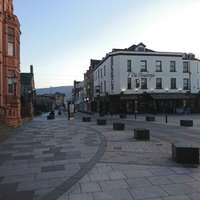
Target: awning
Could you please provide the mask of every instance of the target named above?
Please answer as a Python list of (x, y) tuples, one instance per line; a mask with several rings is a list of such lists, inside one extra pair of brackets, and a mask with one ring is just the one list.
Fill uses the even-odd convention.
[(189, 99), (190, 97), (190, 95), (182, 93), (156, 93), (158, 94), (154, 93), (153, 94), (149, 94), (152, 98), (156, 100), (163, 99)]

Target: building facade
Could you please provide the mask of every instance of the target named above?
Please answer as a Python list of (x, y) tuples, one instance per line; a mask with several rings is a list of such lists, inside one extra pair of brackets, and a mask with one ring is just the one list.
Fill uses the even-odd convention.
[(135, 113), (140, 112), (159, 113), (181, 113), (200, 112), (199, 98), (200, 86), (200, 60), (196, 59), (194, 54), (190, 54), (174, 52), (157, 52), (146, 48), (145, 44), (141, 43), (125, 49), (113, 49), (112, 52), (108, 53), (96, 67), (93, 72), (94, 80), (94, 100), (97, 106), (96, 110), (107, 113)]
[(31, 65), (30, 68), (30, 73), (20, 73), (21, 91), (21, 114), (22, 120), (26, 119), (27, 118), (32, 118), (34, 113), (34, 108), (36, 104), (36, 96), (35, 85), (33, 69), (33, 65)]
[(13, 0), (0, 0), (0, 120), (12, 126), (16, 127), (21, 125), (21, 108), (20, 99), (21, 95), (20, 94), (20, 33), (20, 25), (18, 19), (16, 15), (14, 15), (13, 8)]

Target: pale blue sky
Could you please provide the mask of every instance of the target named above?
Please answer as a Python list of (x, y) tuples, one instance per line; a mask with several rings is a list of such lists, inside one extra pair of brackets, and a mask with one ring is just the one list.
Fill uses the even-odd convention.
[(200, 15), (200, 0), (14, 0), (14, 11), (21, 23), (21, 72), (28, 72), (31, 64), (34, 68), (36, 88), (67, 85), (73, 85), (73, 80), (83, 80), (83, 75), (89, 67), (90, 59), (100, 59), (114, 48), (126, 48), (132, 45), (142, 42), (149, 48), (158, 51), (186, 52), (195, 54), (200, 60), (200, 27), (199, 23)]

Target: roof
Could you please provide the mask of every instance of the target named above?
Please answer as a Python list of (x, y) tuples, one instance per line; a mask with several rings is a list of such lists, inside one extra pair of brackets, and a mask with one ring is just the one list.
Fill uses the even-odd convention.
[(33, 74), (31, 73), (20, 73), (20, 80), (22, 85), (32, 85), (33, 78)]
[(101, 61), (102, 60), (97, 60), (91, 59), (90, 62), (90, 64), (94, 70), (95, 66), (97, 66)]
[(137, 45), (133, 44), (133, 45), (127, 48), (123, 49), (119, 49), (115, 48), (112, 50), (113, 52), (116, 51), (138, 51), (137, 48), (141, 46), (145, 48), (144, 51), (145, 52), (156, 52), (154, 51), (145, 47), (147, 46), (142, 43), (140, 43)]

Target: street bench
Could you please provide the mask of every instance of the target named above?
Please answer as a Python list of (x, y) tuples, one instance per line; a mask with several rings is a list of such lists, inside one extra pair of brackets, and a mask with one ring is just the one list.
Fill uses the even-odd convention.
[(146, 116), (146, 121), (155, 121), (155, 117), (153, 116)]
[(91, 117), (82, 117), (82, 122), (90, 122), (91, 121)]
[(144, 140), (149, 140), (150, 138), (150, 134), (148, 129), (139, 128), (135, 128), (134, 131), (134, 137), (135, 139)]
[(191, 127), (193, 126), (193, 120), (180, 120), (180, 126), (184, 126)]
[(55, 117), (55, 113), (56, 112), (52, 111), (47, 115), (47, 120), (54, 119)]
[(196, 145), (185, 143), (172, 143), (172, 156), (178, 164), (179, 163), (195, 164), (199, 164), (199, 147), (195, 146)]
[(125, 130), (125, 124), (120, 122), (115, 122), (117, 123), (113, 123), (113, 130)]
[(106, 119), (97, 119), (97, 125), (106, 125), (107, 122)]
[(120, 114), (120, 118), (127, 118), (127, 115), (125, 114)]

